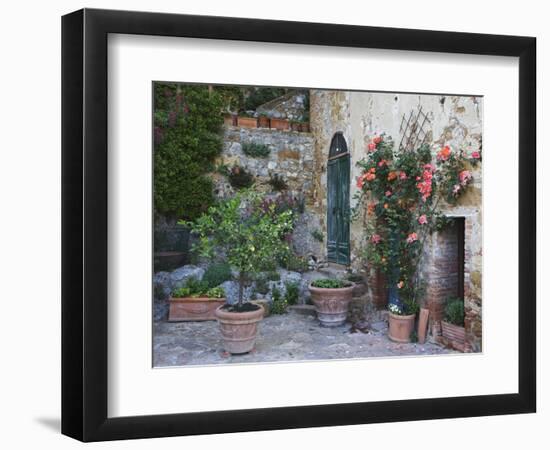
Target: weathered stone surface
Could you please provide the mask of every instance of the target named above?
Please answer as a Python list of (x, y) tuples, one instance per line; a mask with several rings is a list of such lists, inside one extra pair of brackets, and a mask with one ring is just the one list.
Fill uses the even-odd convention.
[(180, 287), (184, 286), (188, 279), (193, 278), (200, 280), (203, 276), (205, 271), (203, 268), (193, 265), (187, 265), (177, 269), (170, 273), (170, 280), (173, 287)]
[(280, 315), (274, 315), (264, 319), (260, 324), (254, 352), (244, 355), (223, 356), (222, 351), (222, 343), (218, 324), (214, 322), (195, 322), (179, 323), (157, 322), (154, 325), (153, 355), (155, 367), (199, 365), (245, 363), (256, 363), (382, 357), (396, 357), (408, 355), (429, 355), (455, 353), (453, 351), (428, 342), (424, 345), (412, 344), (397, 344), (388, 340), (385, 330), (381, 332), (372, 331), (367, 333), (351, 333), (349, 324), (334, 328), (320, 327), (316, 318), (292, 313)]

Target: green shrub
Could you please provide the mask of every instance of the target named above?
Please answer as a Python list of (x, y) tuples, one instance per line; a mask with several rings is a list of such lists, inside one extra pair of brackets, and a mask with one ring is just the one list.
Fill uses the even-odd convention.
[(172, 290), (172, 297), (178, 298), (187, 297), (198, 297), (221, 298), (225, 297), (225, 293), (224, 289), (220, 287), (210, 288), (208, 286), (204, 281), (201, 281), (195, 278), (191, 278), (187, 280), (187, 281), (185, 286)]
[(231, 267), (226, 263), (214, 263), (207, 268), (205, 272), (202, 280), (209, 288), (213, 288), (231, 279), (232, 279)]
[(268, 146), (264, 144), (252, 142), (247, 142), (242, 144), (242, 149), (245, 155), (256, 158), (266, 158), (270, 155), (270, 150)]
[(312, 286), (318, 288), (342, 288), (351, 286), (351, 283), (340, 280), (332, 279), (319, 279), (312, 282)]
[(257, 293), (263, 295), (267, 294), (269, 291), (269, 282), (266, 276), (267, 275), (261, 274), (263, 275), (258, 276), (255, 281), (255, 288)]
[(281, 279), (280, 275), (277, 271), (273, 270), (273, 271), (266, 272), (266, 279), (269, 281), (280, 281)]
[(324, 235), (321, 230), (317, 229), (316, 229), (311, 232), (312, 237), (319, 242), (324, 242)]
[(286, 270), (298, 272), (304, 272), (308, 270), (309, 266), (306, 258), (294, 254), (290, 254), (280, 262), (281, 264)]
[(286, 182), (282, 176), (278, 174), (275, 174), (270, 176), (269, 183), (274, 191), (279, 192), (287, 190), (288, 186)]
[(283, 95), (288, 91), (284, 88), (259, 87), (255, 87), (250, 89), (244, 103), (245, 110), (256, 110), (257, 107), (274, 99)]
[(299, 295), (299, 284), (296, 282), (288, 282), (286, 283), (285, 284), (285, 296), (284, 298), (286, 302), (290, 305), (294, 305), (298, 303)]
[(270, 311), (273, 314), (281, 314), (285, 313), (288, 306), (286, 299), (281, 297), (280, 290), (275, 286), (272, 291), (272, 303)]
[(228, 178), (230, 183), (232, 187), (239, 190), (248, 188), (252, 186), (254, 182), (254, 176), (244, 168), (237, 165), (231, 169)]
[(188, 220), (196, 218), (214, 202), (212, 181), (207, 175), (212, 168), (213, 161), (221, 153), (222, 147), (221, 129), (223, 121), (221, 114), (222, 99), (214, 92), (210, 93), (207, 86), (191, 85), (184, 85), (173, 83), (154, 83), (154, 207), (156, 214)]
[(459, 298), (451, 298), (447, 300), (445, 310), (445, 321), (458, 326), (464, 326), (464, 301)]

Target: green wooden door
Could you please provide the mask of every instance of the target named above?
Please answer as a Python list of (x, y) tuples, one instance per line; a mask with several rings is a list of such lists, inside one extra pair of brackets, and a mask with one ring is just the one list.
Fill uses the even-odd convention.
[(339, 132), (333, 139), (327, 167), (327, 229), (328, 233), (327, 244), (327, 252), (328, 260), (335, 263), (349, 265), (350, 243), (349, 245), (350, 233), (350, 157), (343, 137)]

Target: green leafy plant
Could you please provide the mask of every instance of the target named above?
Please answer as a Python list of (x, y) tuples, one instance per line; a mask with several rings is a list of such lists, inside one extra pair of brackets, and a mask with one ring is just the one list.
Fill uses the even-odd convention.
[(316, 229), (311, 232), (312, 237), (319, 242), (324, 242), (324, 235), (321, 230), (317, 229)]
[(286, 312), (288, 305), (286, 299), (281, 296), (280, 290), (275, 286), (272, 291), (272, 304), (270, 310), (271, 314), (282, 314)]
[(203, 276), (202, 280), (208, 287), (213, 288), (218, 286), (226, 281), (231, 280), (232, 276), (231, 267), (226, 263), (212, 263), (206, 270)]
[(225, 292), (223, 288), (219, 287), (213, 288), (209, 288), (207, 283), (202, 280), (199, 280), (195, 278), (189, 278), (186, 283), (185, 286), (172, 290), (172, 297), (177, 298), (192, 297), (196, 297), (221, 298), (225, 297)]
[(319, 279), (314, 281), (310, 284), (314, 287), (319, 288), (324, 288), (333, 289), (349, 287), (351, 286), (351, 283), (345, 281), (334, 279)]
[(245, 109), (250, 110), (256, 110), (257, 107), (262, 105), (274, 99), (283, 95), (288, 91), (284, 88), (258, 87), (255, 88), (251, 88), (248, 90), (244, 105)]
[(290, 305), (294, 305), (298, 303), (299, 295), (299, 284), (296, 282), (288, 282), (286, 283), (285, 284), (285, 294), (284, 298), (287, 304)]
[(285, 180), (281, 175), (277, 174), (274, 174), (270, 176), (269, 183), (274, 191), (279, 192), (287, 190), (288, 186), (288, 185)]
[(287, 270), (291, 271), (300, 272), (306, 272), (309, 268), (308, 262), (306, 258), (300, 256), (293, 253), (288, 253), (284, 258), (280, 260), (281, 265)]
[(193, 233), (199, 238), (193, 249), (202, 257), (213, 258), (223, 256), (226, 262), (238, 272), (239, 293), (238, 298), (238, 308), (242, 308), (244, 288), (252, 282), (258, 273), (272, 268), (274, 261), (290, 252), (288, 243), (284, 240), (284, 236), (292, 230), (292, 211), (286, 211), (280, 214), (274, 214), (273, 207), (267, 211), (262, 208), (263, 198), (261, 194), (251, 191), (236, 193), (234, 197), (222, 200), (215, 205), (210, 207), (207, 212), (190, 224)]
[(207, 86), (156, 82), (154, 87), (154, 209), (157, 214), (173, 218), (194, 219), (207, 209), (214, 201), (212, 180), (208, 176), (215, 158), (222, 152), (222, 138), (221, 134), (223, 119), (220, 113), (222, 106), (222, 99), (215, 91), (210, 93)]
[(266, 158), (270, 155), (270, 150), (269, 146), (261, 143), (251, 142), (246, 142), (242, 144), (242, 149), (245, 155), (255, 158)]
[(260, 275), (255, 281), (255, 288), (257, 293), (263, 295), (267, 294), (269, 291), (269, 282), (266, 277), (265, 275)]
[(229, 181), (232, 187), (236, 189), (246, 189), (252, 186), (254, 182), (254, 176), (244, 168), (237, 165), (232, 168), (228, 176)]
[(447, 300), (444, 313), (444, 317), (446, 322), (459, 326), (464, 326), (464, 301), (459, 298), (451, 298)]

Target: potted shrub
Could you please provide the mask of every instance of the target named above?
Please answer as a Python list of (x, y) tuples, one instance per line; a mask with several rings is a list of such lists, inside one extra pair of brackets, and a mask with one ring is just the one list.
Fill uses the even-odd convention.
[(279, 130), (288, 130), (289, 128), (289, 122), (287, 119), (275, 118), (271, 118), (271, 128), (273, 128)]
[(263, 128), (270, 128), (270, 118), (268, 115), (264, 114), (260, 114), (258, 118), (258, 127)]
[(350, 301), (351, 303), (354, 286), (353, 282), (331, 279), (320, 279), (312, 282), (309, 286), (312, 301), (315, 307), (316, 312), (321, 325), (329, 327), (341, 326), (346, 320)]
[(464, 314), (464, 303), (462, 299), (458, 298), (454, 298), (447, 300), (444, 315), (444, 319), (442, 322), (442, 335), (452, 347), (460, 351), (464, 351), (465, 339)]
[(242, 114), (244, 115), (239, 115), (238, 118), (237, 123), (239, 127), (250, 128), (257, 128), (257, 124), (258, 122), (257, 118), (254, 117), (250, 115)]
[(389, 312), (388, 322), (389, 321), (388, 336), (393, 342), (406, 343), (411, 342), (411, 335), (414, 331), (415, 319), (419, 308), (415, 301), (405, 301), (402, 305), (390, 304), (388, 308)]
[(198, 237), (198, 242), (194, 248), (199, 252), (200, 256), (211, 258), (223, 256), (227, 263), (237, 272), (238, 290), (238, 300), (236, 304), (226, 304), (218, 308), (215, 313), (220, 326), (224, 348), (228, 352), (234, 354), (246, 353), (253, 350), (259, 323), (263, 318), (264, 310), (260, 305), (244, 301), (243, 296), (244, 290), (256, 278), (258, 273), (273, 269), (273, 262), (287, 254), (290, 250), (287, 241), (283, 238), (292, 230), (294, 213), (290, 210), (278, 212), (275, 204), (265, 202), (261, 194), (250, 191), (242, 191), (233, 197), (221, 201), (192, 223), (192, 230)]
[(222, 306), (225, 302), (225, 291), (220, 287), (208, 288), (207, 284), (192, 278), (186, 282), (186, 286), (175, 289), (172, 293), (169, 300), (169, 316), (168, 320), (172, 322), (181, 321), (199, 321), (216, 320), (215, 312), (218, 307)]

